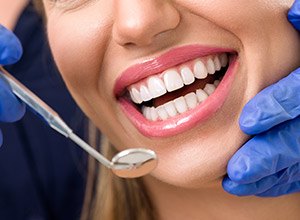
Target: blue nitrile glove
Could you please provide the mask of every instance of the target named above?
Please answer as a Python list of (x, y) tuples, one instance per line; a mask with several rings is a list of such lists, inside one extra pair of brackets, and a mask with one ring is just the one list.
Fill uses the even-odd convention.
[[(12, 93), (10, 88), (6, 82), (0, 78), (0, 122), (13, 122), (18, 120), (24, 115), (25, 111), (25, 105), (18, 100)], [(0, 25), (0, 65), (4, 65), (11, 64), (19, 60), (22, 54), (22, 49), (21, 45), (19, 41), (14, 34), (6, 29)], [(2, 134), (0, 129), (0, 146), (2, 143)]]
[[(244, 108), (240, 117), (240, 126), (243, 132), (254, 136), (238, 150), (228, 163), (227, 171), (228, 175), (223, 181), (223, 188), (229, 193), (241, 196), (252, 195), (267, 197), (273, 197), (300, 191), (300, 69), (297, 69), (288, 76), (275, 84), (268, 87), (255, 96)], [(289, 13), (288, 17), (296, 29), (300, 30), (300, 0), (296, 0)]]

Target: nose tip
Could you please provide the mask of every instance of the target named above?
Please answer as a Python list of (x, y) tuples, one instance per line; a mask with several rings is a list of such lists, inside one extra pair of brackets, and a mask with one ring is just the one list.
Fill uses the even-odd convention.
[(113, 28), (113, 38), (119, 45), (124, 46), (128, 45), (145, 46), (151, 44), (155, 38), (159, 35), (172, 30), (176, 28), (180, 20), (180, 16), (177, 10), (173, 7), (169, 1), (159, 0), (122, 0), (117, 3), (115, 20)]

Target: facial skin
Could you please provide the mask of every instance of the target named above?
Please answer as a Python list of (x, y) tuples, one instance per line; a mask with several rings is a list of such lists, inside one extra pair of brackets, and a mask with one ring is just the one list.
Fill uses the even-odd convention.
[(28, 3), (28, 0), (21, 0), (10, 2), (4, 0), (0, 0), (0, 21), (2, 25), (11, 30), (13, 30), (15, 26), (22, 11)]
[[(214, 1), (202, 0), (146, 1), (134, 0), (112, 1), (80, 0), (51, 2), (44, 0), (48, 20), (47, 27), (50, 43), (56, 62), (69, 89), (76, 101), (88, 116), (111, 141), (116, 148), (120, 150), (127, 148), (144, 146), (154, 150), (159, 158), (159, 165), (152, 174), (157, 180), (172, 185), (191, 189), (210, 186), (220, 182), (226, 171), (227, 162), (237, 149), (249, 138), (240, 131), (238, 124), (239, 113), (247, 101), (265, 87), (277, 81), (298, 66), (300, 48), (298, 36), (286, 19), (286, 12), (293, 2), (292, 0), (258, 0), (254, 1), (242, 0), (218, 0)], [(125, 69), (133, 65), (158, 56), (173, 48), (193, 44), (206, 45), (234, 49), (238, 54), (238, 68), (229, 94), (223, 106), (211, 117), (191, 129), (175, 136), (160, 138), (147, 137), (141, 134), (122, 111), (113, 91), (116, 80)]]

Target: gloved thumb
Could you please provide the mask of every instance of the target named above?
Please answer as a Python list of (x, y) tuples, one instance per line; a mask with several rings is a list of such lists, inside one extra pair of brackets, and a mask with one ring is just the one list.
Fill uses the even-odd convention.
[(240, 128), (246, 133), (251, 135), (260, 133), (266, 131), (275, 126), (279, 124), (288, 120), (296, 118), (300, 115), (300, 69), (297, 69), (289, 75), (276, 83), (266, 88), (260, 92), (252, 99), (246, 104), (241, 114), (239, 122), (240, 124)]
[(16, 36), (10, 31), (1, 25), (0, 26), (0, 65), (5, 65), (12, 64), (16, 62), (21, 58), (22, 54), (22, 47), (20, 42)]

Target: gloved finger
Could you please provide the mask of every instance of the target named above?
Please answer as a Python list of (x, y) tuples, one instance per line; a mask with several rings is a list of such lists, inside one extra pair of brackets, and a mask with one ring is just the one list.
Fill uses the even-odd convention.
[(8, 84), (1, 78), (0, 79), (0, 121), (5, 122), (13, 122), (19, 120), (24, 115), (25, 111), (25, 104), (20, 102), (14, 95), (11, 90)]
[(290, 167), (282, 170), (272, 175), (263, 178), (253, 183), (245, 184), (239, 184), (231, 180), (227, 177), (223, 182), (223, 186), (226, 191), (232, 194), (233, 194), (241, 196), (256, 195), (267, 191), (273, 188), (274, 186), (285, 185), (296, 181), (300, 181), (300, 167), (299, 163), (297, 163)]
[(288, 184), (277, 186), (266, 191), (262, 193), (256, 195), (256, 196), (263, 197), (277, 197), (283, 195), (292, 194), (290, 193), (300, 192), (300, 182), (293, 182)]
[(231, 194), (239, 196), (244, 196), (253, 195), (253, 191), (256, 191), (248, 188), (247, 189), (247, 184), (239, 184), (233, 181), (227, 176), (223, 178), (222, 185), (222, 186), (225, 191)]
[(240, 117), (239, 123), (242, 130), (244, 132), (251, 135), (260, 133), (266, 131), (275, 126), (283, 122), (294, 118), (300, 115), (300, 69), (297, 69), (289, 75), (278, 82), (270, 86), (263, 90), (259, 93), (245, 105)]
[(265, 177), (276, 173), (281, 170), (299, 162), (300, 162), (300, 134), (299, 130), (300, 126), (300, 117), (295, 119), (281, 124), (264, 133), (255, 136), (242, 146), (233, 156), (230, 160), (227, 167), (227, 172), (230, 179), (239, 184), (246, 184), (255, 182)]
[(223, 179), (222, 185), (225, 191), (226, 191), (231, 194), (239, 196), (246, 196), (258, 194), (266, 191), (270, 189), (275, 185), (276, 185), (277, 178), (273, 175), (271, 175), (256, 182), (248, 184), (240, 184), (233, 181), (229, 178), (227, 177)]
[(10, 31), (5, 28), (1, 25), (0, 26), (0, 64), (2, 65), (6, 65), (11, 64), (17, 62), (20, 58), (22, 54), (22, 47), (20, 42), (14, 34)]
[(288, 13), (288, 19), (293, 25), (297, 30), (300, 30), (300, 1), (298, 0), (296, 0)]
[[(227, 177), (225, 177), (222, 182), (223, 189), (227, 192), (234, 195), (239, 196), (246, 196), (255, 195), (263, 192), (270, 189), (273, 186), (269, 186), (269, 184), (272, 185), (274, 185), (270, 182), (260, 182), (248, 184), (239, 184), (231, 180)], [(263, 185), (266, 184), (268, 185)]]

